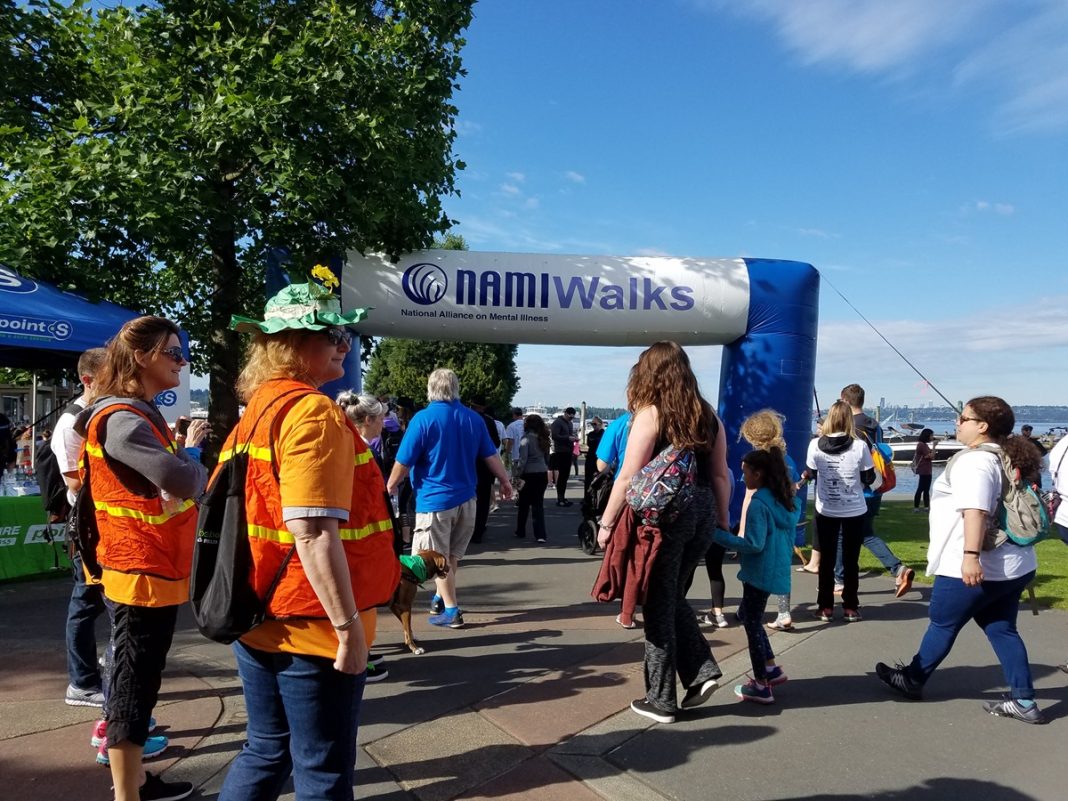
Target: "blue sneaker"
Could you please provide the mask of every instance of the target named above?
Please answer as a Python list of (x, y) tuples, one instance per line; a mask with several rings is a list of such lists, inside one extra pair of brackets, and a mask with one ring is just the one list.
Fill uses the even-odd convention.
[(440, 614), (445, 611), (445, 606), (442, 597), (436, 594), (432, 598), (430, 604), (430, 612), (435, 615)]
[(755, 679), (752, 679), (744, 685), (737, 685), (734, 689), (735, 693), (740, 699), (765, 704), (770, 704), (774, 703), (774, 698), (770, 686), (758, 683)]
[(431, 625), (456, 629), (462, 628), (465, 625), (459, 607), (451, 610), (446, 610), (439, 614), (433, 615), (428, 619)]
[[(93, 748), (99, 748), (106, 738), (106, 721), (100, 720), (95, 723), (93, 729), (93, 733), (91, 737), (90, 743)], [(149, 733), (153, 732), (157, 725), (155, 717), (150, 717), (148, 728)]]
[(777, 686), (786, 682), (788, 678), (781, 666), (775, 666), (766, 670), (766, 683), (770, 686)]
[[(144, 746), (142, 757), (143, 761), (160, 756), (164, 750), (168, 747), (169, 741), (164, 735), (148, 737)], [(107, 741), (106, 738), (100, 744), (96, 757), (96, 762), (101, 765), (106, 766), (110, 764), (107, 751)]]

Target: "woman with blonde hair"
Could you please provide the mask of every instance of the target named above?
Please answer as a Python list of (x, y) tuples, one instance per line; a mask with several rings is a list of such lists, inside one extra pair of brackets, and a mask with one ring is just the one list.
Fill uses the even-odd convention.
[(875, 475), (871, 454), (866, 444), (855, 436), (852, 410), (848, 404), (840, 400), (832, 405), (821, 428), (822, 435), (809, 444), (803, 481), (816, 480), (816, 531), (821, 553), (818, 576), (817, 616), (826, 623), (832, 620), (834, 604), (834, 569), (837, 556), (838, 539), (841, 534), (844, 574), (842, 600), (845, 622), (855, 622), (862, 619), (859, 610), (859, 556), (863, 538), (863, 520), (867, 510), (863, 488), (873, 483)]
[(263, 321), (234, 316), (231, 325), (239, 331), (254, 333), (237, 390), (248, 407), (224, 446), (223, 455), (249, 447), (246, 511), (252, 558), (252, 585), (266, 605), (267, 620), (232, 644), (247, 708), (247, 741), (231, 767), (218, 797), (223, 801), (266, 801), (277, 798), (291, 773), (300, 797), (351, 801), (360, 705), (367, 673), (368, 643), (374, 639), (374, 616), (362, 614), (389, 600), (400, 576), (392, 545), (393, 528), (386, 500), (384, 480), (358, 429), (319, 387), (342, 376), (352, 337), (348, 327), (364, 317), (364, 309), (342, 314), (339, 301), (329, 290), (312, 283), (289, 285), (267, 303)]
[[(184, 437), (175, 438), (153, 401), (159, 393), (177, 386), (186, 360), (177, 325), (163, 318), (144, 315), (125, 324), (107, 346), (103, 364), (94, 378), (91, 403), (75, 420), (75, 430), (86, 438), (80, 478), (91, 492), (100, 537), (95, 554), (82, 553), (87, 579), (101, 584), (111, 612), (113, 653), (105, 709), (105, 736), (97, 760), (110, 766), (117, 801), (188, 797), (194, 788), (187, 782), (167, 782), (144, 772), (141, 761), (149, 741), (150, 716), (158, 698), (162, 675), (175, 628), (178, 607), (187, 601), (197, 517), (195, 501), (204, 491), (207, 471), (182, 446), (196, 447), (207, 432), (205, 421), (193, 421)], [(164, 744), (157, 740), (148, 746), (158, 752)]]
[[(786, 451), (786, 445), (783, 434), (783, 416), (772, 409), (762, 409), (752, 414), (743, 421), (739, 434), (755, 449), (778, 454), (783, 457), (787, 476), (792, 483), (796, 485), (800, 478), (795, 463)], [(789, 630), (793, 628), (790, 593), (777, 595), (778, 614), (775, 621), (768, 624), (769, 628), (776, 630)], [(741, 511), (740, 531), (745, 531), (745, 521), (747, 509), (755, 491), (747, 487)]]
[[(685, 351), (676, 343), (662, 340), (643, 351), (630, 373), (627, 389), (628, 409), (634, 414), (624, 459), (602, 518), (597, 540), (603, 549), (612, 536), (626, 536), (613, 530), (622, 516), (627, 485), (652, 458), (667, 446), (692, 450), (696, 457), (697, 477), (692, 500), (673, 522), (661, 525), (662, 539), (649, 579), (643, 610), (646, 643), (644, 660), (645, 696), (631, 703), (633, 712), (662, 723), (673, 723), (678, 707), (694, 707), (706, 702), (718, 685), (717, 680), (722, 674), (685, 598), (686, 584), (709, 545), (714, 527), (728, 528), (729, 477), (726, 462), (726, 438), (720, 420), (702, 395)], [(681, 703), (677, 702), (676, 673), (687, 691)]]

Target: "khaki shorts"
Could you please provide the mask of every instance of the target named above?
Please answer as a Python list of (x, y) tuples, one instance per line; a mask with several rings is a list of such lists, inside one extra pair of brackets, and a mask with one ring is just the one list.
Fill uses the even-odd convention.
[(437, 551), (447, 558), (459, 560), (465, 555), (473, 534), (477, 501), (473, 498), (459, 506), (437, 512), (416, 512), (415, 525), (412, 538), (412, 552), (429, 549)]

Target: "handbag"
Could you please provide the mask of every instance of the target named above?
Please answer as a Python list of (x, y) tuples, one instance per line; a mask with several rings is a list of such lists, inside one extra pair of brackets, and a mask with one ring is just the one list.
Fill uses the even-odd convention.
[(670, 444), (661, 451), (632, 478), (626, 490), (626, 501), (643, 525), (660, 527), (675, 521), (681, 512), (686, 509), (693, 498), (697, 472), (697, 457), (692, 449), (679, 449)]
[[(312, 394), (298, 389), (280, 395), (267, 405), (253, 424), (245, 444), (240, 447), (235, 441), (233, 453), (212, 478), (200, 506), (190, 581), (190, 604), (199, 630), (207, 639), (226, 644), (231, 643), (261, 624), (265, 620), (267, 607), (295, 551), (295, 543), (287, 553), (262, 600), (253, 589), (251, 578), (253, 560), (248, 533), (245, 495), (249, 453), (254, 432), (268, 410), (284, 398)], [(271, 461), (276, 481), (278, 476), (272, 447)]]

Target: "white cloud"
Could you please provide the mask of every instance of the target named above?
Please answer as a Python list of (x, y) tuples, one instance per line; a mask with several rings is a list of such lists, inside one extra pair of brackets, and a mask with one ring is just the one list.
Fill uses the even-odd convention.
[(639, 248), (634, 255), (650, 257), (671, 257), (675, 255), (658, 248), (653, 248)]
[(540, 208), (540, 200), (537, 196), (533, 196), (525, 199), (523, 203), (523, 208), (527, 210), (534, 210)]
[(476, 122), (465, 120), (457, 120), (454, 127), (460, 137), (479, 135), (483, 131), (483, 126)]
[(972, 212), (983, 213), (993, 213), (1002, 216), (1012, 216), (1016, 210), (1014, 204), (1003, 202), (994, 202), (983, 200), (979, 200), (966, 204), (962, 208), (962, 213), (967, 214)]
[(499, 190), (506, 195), (516, 196), (521, 194), (521, 189), (513, 184), (505, 183), (499, 186)]
[(995, 129), (1003, 134), (1068, 130), (1068, 5), (1061, 0), (1034, 0), (1028, 3), (1007, 3), (996, 0), (776, 0), (690, 0), (699, 8), (754, 17), (772, 24), (783, 43), (805, 64), (844, 67), (862, 73), (909, 79), (928, 88), (940, 85), (995, 93), (991, 105)]
[(523, 183), (526, 179), (526, 175), (521, 172), (508, 172), (505, 176), (515, 183)]
[(802, 236), (824, 239), (835, 239), (839, 238), (839, 234), (833, 234), (818, 228), (799, 228), (796, 232)]
[(569, 181), (576, 184), (582, 184), (586, 183), (586, 179), (584, 175), (575, 171), (568, 170), (564, 173), (564, 177)]

